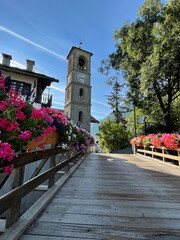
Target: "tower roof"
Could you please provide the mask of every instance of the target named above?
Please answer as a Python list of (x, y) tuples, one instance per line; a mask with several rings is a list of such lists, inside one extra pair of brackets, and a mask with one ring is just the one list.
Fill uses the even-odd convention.
[(73, 46), (67, 56), (67, 60), (68, 59), (72, 51), (75, 49), (81, 50), (83, 52), (90, 54), (91, 56), (94, 55), (90, 52), (80, 48)]

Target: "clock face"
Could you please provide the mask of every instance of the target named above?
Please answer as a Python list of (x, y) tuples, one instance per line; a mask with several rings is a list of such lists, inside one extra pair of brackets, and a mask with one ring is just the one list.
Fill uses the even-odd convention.
[(78, 73), (77, 76), (77, 81), (81, 83), (87, 83), (87, 79), (88, 81), (87, 76), (87, 75), (83, 73)]

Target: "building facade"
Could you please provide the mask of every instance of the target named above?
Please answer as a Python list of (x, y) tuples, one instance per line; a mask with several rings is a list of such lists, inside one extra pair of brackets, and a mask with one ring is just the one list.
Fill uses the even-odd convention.
[(34, 107), (39, 108), (42, 106), (51, 107), (52, 105), (52, 95), (47, 93), (45, 94), (43, 93), (46, 88), (46, 87), (50, 86), (52, 82), (59, 82), (59, 80), (50, 77), (43, 74), (37, 73), (33, 71), (33, 67), (35, 64), (35, 62), (27, 59), (26, 62), (27, 62), (26, 69), (21, 69), (16, 67), (12, 67), (10, 64), (11, 60), (12, 60), (12, 56), (7, 54), (2, 53), (2, 64), (0, 64), (0, 71), (4, 73), (5, 78), (10, 76), (10, 81), (9, 88), (14, 89), (18, 92), (17, 93), (25, 97), (32, 93), (31, 96), (31, 100), (34, 104), (33, 105)]
[(67, 79), (65, 93), (65, 107), (64, 111), (66, 116), (73, 120), (79, 126), (89, 131), (90, 131), (91, 113), (91, 61), (92, 53), (76, 47), (72, 47), (67, 57), (68, 62)]

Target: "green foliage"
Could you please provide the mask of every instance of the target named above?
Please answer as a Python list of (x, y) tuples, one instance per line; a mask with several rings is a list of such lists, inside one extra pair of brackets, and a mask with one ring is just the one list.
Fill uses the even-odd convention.
[(116, 123), (120, 123), (120, 122), (125, 126), (126, 121), (125, 120), (123, 117), (123, 107), (119, 105), (122, 103), (122, 95), (121, 97), (120, 92), (124, 86), (124, 84), (120, 84), (116, 77), (107, 83), (112, 86), (112, 92), (111, 90), (110, 95), (107, 95), (108, 103), (113, 111), (112, 112), (115, 118)]
[[(144, 117), (141, 109), (136, 109), (136, 135), (139, 136), (143, 135), (145, 131), (145, 125), (146, 124), (142, 123), (141, 118)], [(131, 112), (126, 118), (126, 122), (127, 122), (126, 126), (128, 131), (130, 132), (132, 138), (134, 135), (135, 130), (134, 127), (134, 112)]]
[(115, 120), (110, 120), (110, 118), (108, 116), (107, 118), (103, 123), (102, 121), (100, 122), (99, 131), (99, 143), (104, 152), (109, 152), (123, 148), (128, 146), (129, 144), (129, 142), (128, 131), (124, 129), (123, 124), (121, 123), (116, 123)]
[(174, 110), (174, 104), (180, 93), (180, 21), (180, 0), (171, 0), (166, 5), (162, 5), (160, 0), (145, 0), (144, 4), (139, 8), (139, 12), (135, 22), (133, 23), (126, 23), (120, 30), (116, 29), (114, 34), (114, 38), (116, 45), (116, 51), (110, 55), (108, 59), (102, 62), (100, 71), (108, 75), (112, 69), (117, 70), (121, 70), (124, 78), (128, 83), (128, 90), (127, 97), (130, 102), (143, 110), (145, 115), (154, 115), (154, 112), (157, 108), (160, 113), (160, 117), (155, 124), (169, 132), (178, 130), (176, 114)]
[(7, 98), (7, 95), (5, 91), (3, 91), (5, 90), (0, 88), (0, 101), (2, 101)]

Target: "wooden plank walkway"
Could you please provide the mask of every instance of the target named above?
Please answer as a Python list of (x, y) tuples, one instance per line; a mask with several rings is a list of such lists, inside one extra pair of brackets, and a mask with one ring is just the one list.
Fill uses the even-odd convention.
[(84, 161), (64, 186), (57, 194), (35, 221), (20, 238), (20, 240), (86, 240), (90, 239), (113, 240), (156, 239), (176, 240), (180, 238), (180, 168), (169, 164), (163, 163), (156, 160), (150, 160), (145, 158), (127, 154), (122, 155), (118, 154), (90, 154)]

